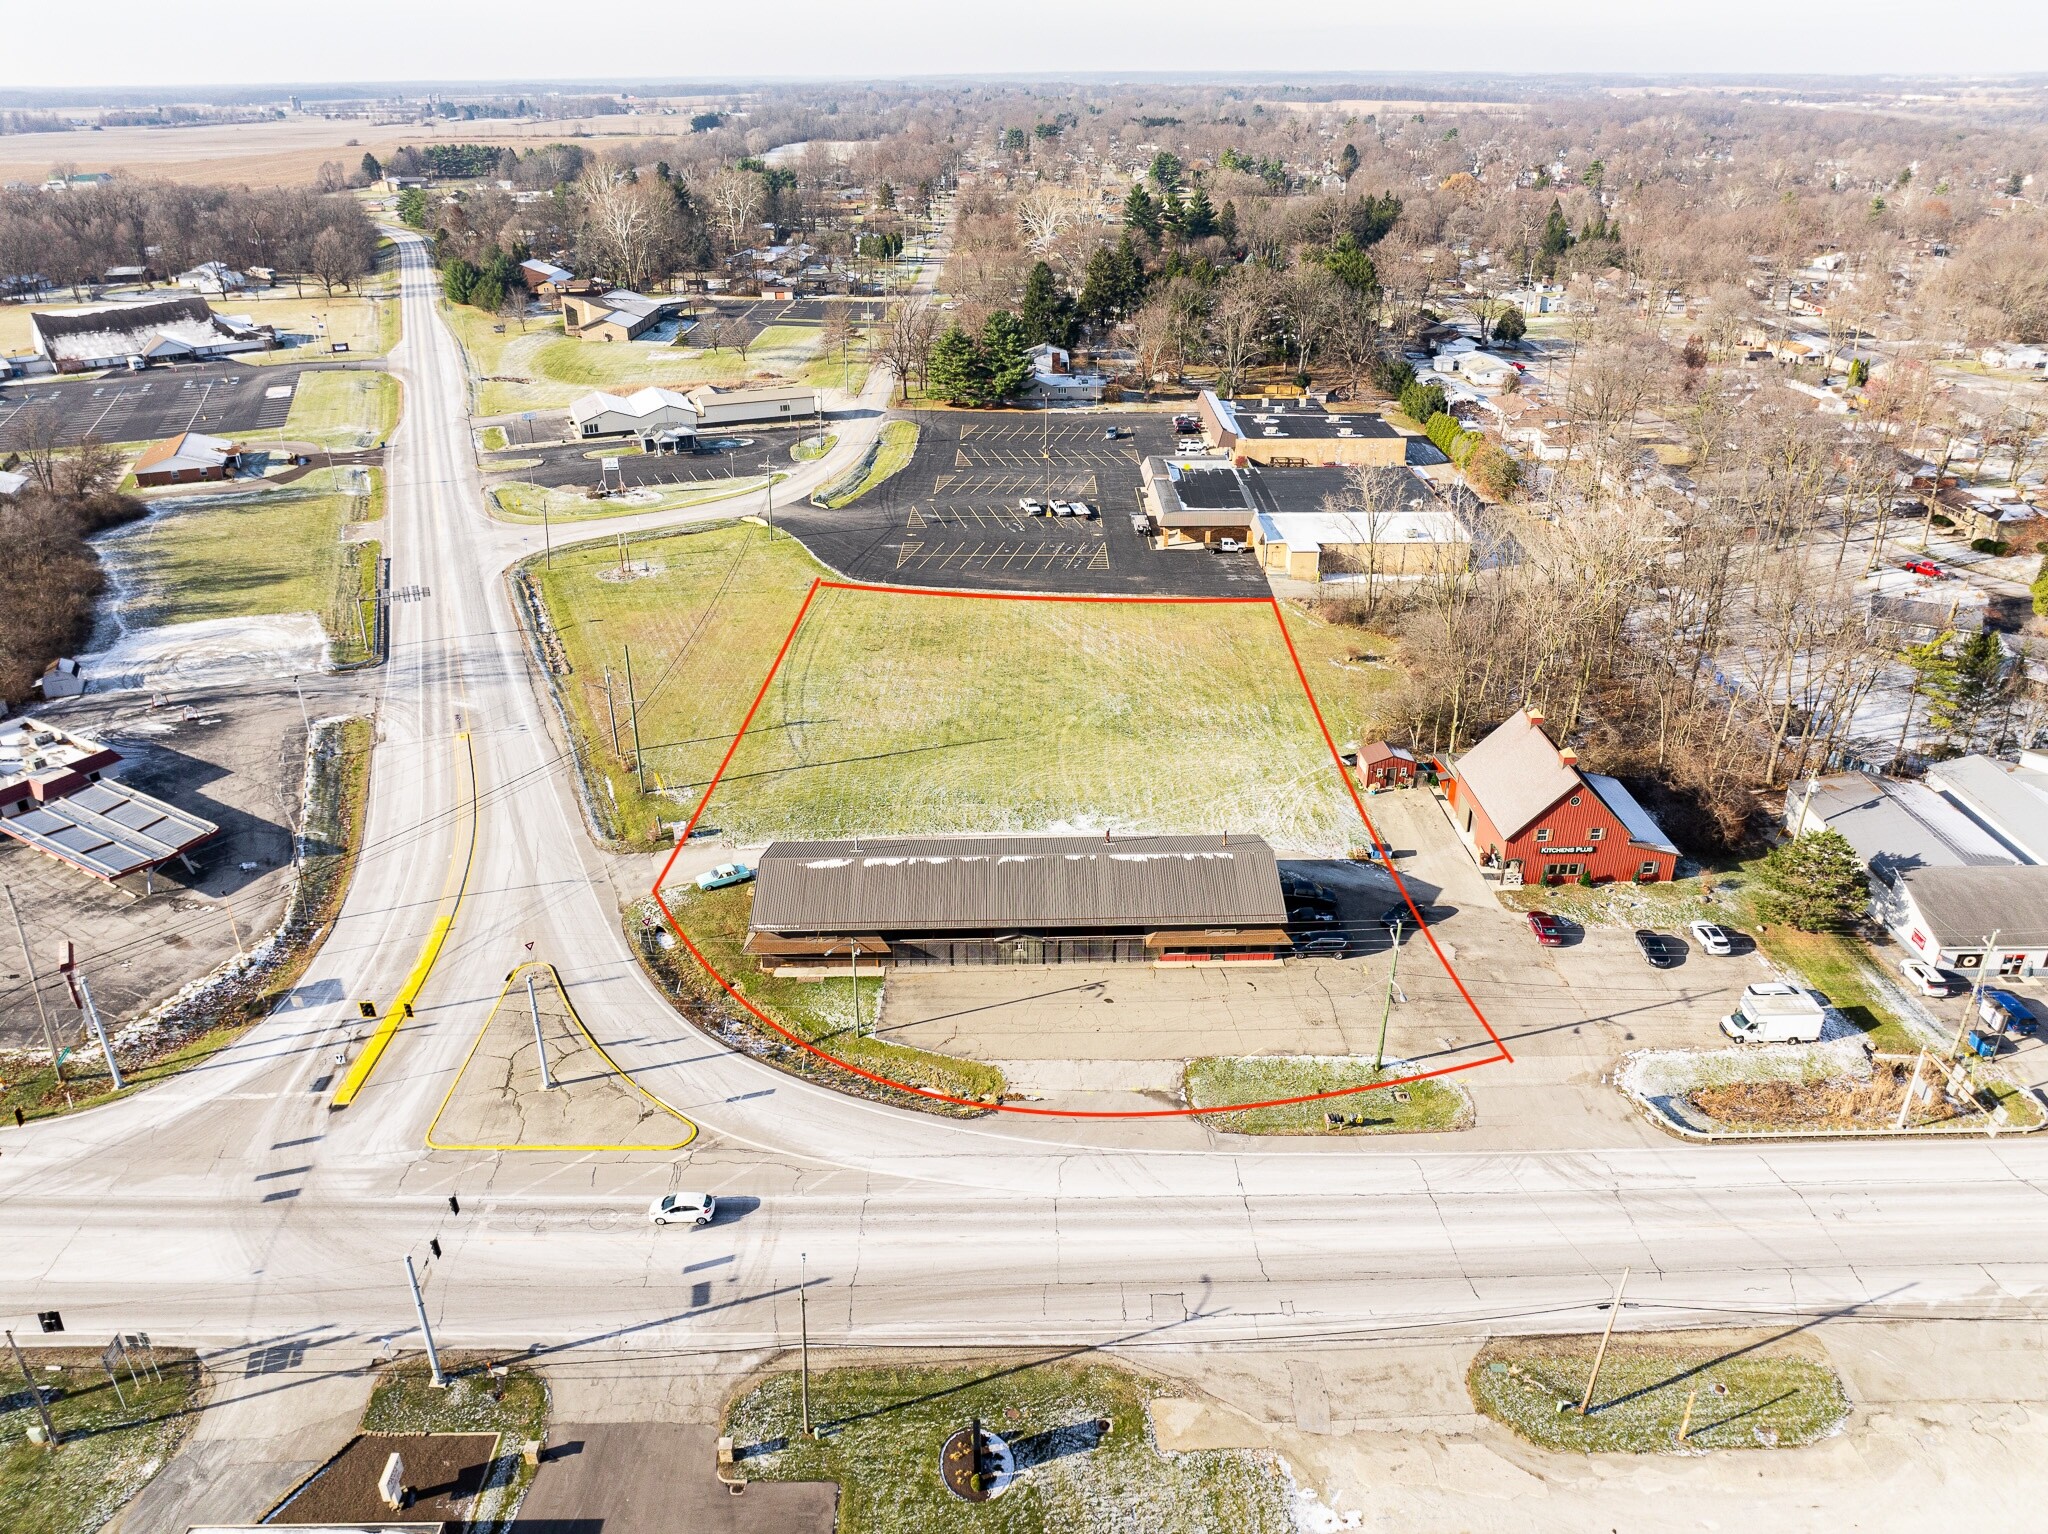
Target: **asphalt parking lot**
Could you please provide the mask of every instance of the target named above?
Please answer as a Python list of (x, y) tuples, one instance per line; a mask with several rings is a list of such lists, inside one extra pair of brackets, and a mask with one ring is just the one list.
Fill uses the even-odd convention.
[[(1156, 552), (1134, 527), (1141, 457), (1172, 451), (1171, 422), (1164, 416), (1055, 410), (975, 413), (919, 412), (919, 446), (909, 466), (857, 503), (833, 512), (802, 504), (777, 515), (819, 558), (851, 578), (899, 585), (1056, 593), (1263, 597), (1268, 590), (1262, 573), (1248, 554), (1223, 555), (1184, 550)], [(1018, 509), (1024, 498), (1082, 500), (1095, 505), (1100, 516), (1090, 519), (1033, 517)], [(1114, 425), (1134, 435), (1111, 441), (1104, 435)]]
[(702, 308), (684, 325), (684, 344), (705, 344), (691, 332), (705, 325), (718, 326), (738, 319), (748, 327), (749, 343), (770, 326), (821, 326), (834, 308), (846, 308), (862, 325), (874, 323), (883, 309), (883, 300), (830, 301), (817, 299), (776, 300), (755, 299), (715, 301)]
[(109, 443), (153, 441), (191, 430), (218, 435), (280, 427), (285, 423), (302, 368), (254, 367), (224, 362), (76, 380), (40, 379), (0, 388), (0, 451), (21, 450), (30, 439), (35, 421), (49, 421), (55, 428), (57, 446), (74, 446), (90, 440)]
[[(791, 469), (790, 447), (811, 430), (743, 428), (706, 439), (720, 444), (715, 451), (701, 453), (651, 454), (625, 451), (631, 444), (624, 440), (574, 442), (542, 447), (515, 447), (481, 458), (485, 473), (494, 477), (552, 487), (593, 486), (599, 479), (603, 457), (617, 455), (620, 476), (629, 487), (658, 486), (759, 475), (772, 468)], [(539, 458), (540, 463), (520, 468), (503, 467)]]

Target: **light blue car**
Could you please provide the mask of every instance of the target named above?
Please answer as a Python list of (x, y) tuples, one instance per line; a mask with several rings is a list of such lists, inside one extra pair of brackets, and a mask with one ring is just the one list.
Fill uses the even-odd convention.
[(746, 883), (755, 878), (754, 870), (746, 865), (735, 863), (725, 863), (709, 869), (697, 876), (696, 882), (698, 889), (708, 891)]

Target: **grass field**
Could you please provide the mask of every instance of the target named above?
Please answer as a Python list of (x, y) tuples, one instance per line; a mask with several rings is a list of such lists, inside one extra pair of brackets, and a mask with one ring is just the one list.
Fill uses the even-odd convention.
[[(590, 499), (581, 489), (544, 487), (521, 481), (509, 481), (493, 487), (491, 494), (493, 513), (501, 521), (538, 524), (545, 517), (550, 523), (575, 522), (630, 516), (703, 504), (762, 489), (767, 482), (765, 476), (755, 475), (741, 478), (701, 481), (659, 489), (651, 487), (599, 500)], [(775, 475), (778, 484), (786, 474)]]
[[(1347, 1135), (1445, 1131), (1470, 1127), (1471, 1099), (1455, 1083), (1426, 1079), (1388, 1090), (1286, 1106), (1210, 1115), (1202, 1121), (1221, 1132), (1274, 1135), (1333, 1134)], [(1370, 1061), (1340, 1057), (1266, 1057), (1214, 1057), (1191, 1060), (1185, 1068), (1183, 1094), (1189, 1107), (1263, 1101), (1365, 1085), (1381, 1078), (1411, 1073), (1403, 1067), (1375, 1073)], [(1343, 1122), (1330, 1124), (1330, 1114), (1339, 1115)]]
[(358, 588), (356, 562), (340, 541), (343, 528), (353, 522), (374, 521), (382, 512), (382, 480), (376, 469), (318, 469), (292, 485), (231, 498), (194, 498), (180, 502), (100, 544), (102, 556), (128, 590), (132, 623), (168, 623), (310, 611), (322, 615), (332, 637), (355, 632), (349, 603)]
[[(706, 817), (737, 837), (1047, 831), (1259, 832), (1291, 852), (1343, 853), (1363, 834), (1290, 664), (1270, 606), (999, 602), (821, 588)], [(532, 567), (574, 671), (563, 683), (599, 804), (618, 803), (617, 833), (644, 845), (659, 844), (656, 822), (682, 821), (713, 774), (820, 567), (789, 536), (750, 523), (633, 542), (624, 579), (617, 550), (603, 546), (556, 553), (552, 572)], [(1288, 621), (1334, 732), (1353, 731), (1371, 703), (1373, 675), (1323, 666), (1356, 636), (1289, 611)], [(626, 754), (611, 750), (604, 679), (608, 670), (624, 717), (624, 647), (632, 644), (649, 797), (638, 793)]]
[[(860, 1029), (873, 1026), (882, 993), (881, 976), (820, 981), (785, 979), (760, 972), (742, 951), (753, 892), (751, 885), (704, 892), (689, 883), (663, 892), (684, 931), (722, 975), (740, 985), (748, 999), (790, 1030), (850, 1064), (888, 1078), (960, 1098), (994, 1100), (1006, 1083), (999, 1068), (876, 1039), (857, 1029), (855, 985), (859, 985)], [(777, 1063), (814, 1079), (932, 1111), (947, 1111), (947, 1105), (875, 1087), (797, 1049), (784, 1047)], [(684, 949), (666, 951), (675, 964), (675, 978), (692, 993), (733, 1013), (741, 1012), (701, 971)], [(741, 1013), (740, 1024), (772, 1048), (777, 1037)]]
[(810, 369), (819, 359), (822, 330), (811, 326), (772, 326), (761, 332), (744, 357), (729, 349), (708, 350), (659, 342), (608, 343), (566, 337), (560, 316), (506, 322), (465, 305), (443, 305), (442, 309), (468, 352), (479, 383), (478, 413), (486, 415), (563, 406), (594, 389), (623, 393), (648, 385), (685, 388), (701, 383), (739, 384), (765, 376), (812, 382)]
[[(1797, 1446), (1831, 1434), (1850, 1410), (1840, 1379), (1822, 1361), (1757, 1338), (1717, 1342), (1686, 1336), (1621, 1336), (1611, 1343), (1587, 1416), (1576, 1411), (1592, 1372), (1597, 1336), (1498, 1340), (1483, 1347), (1467, 1373), (1468, 1389), (1477, 1408), (1534, 1444), (1560, 1452), (1656, 1453)], [(1684, 1444), (1677, 1442), (1689, 1395), (1694, 1402)]]
[[(941, 1534), (969, 1530), (1006, 1534), (1109, 1530), (1226, 1530), (1233, 1534), (1281, 1534), (1294, 1529), (1285, 1482), (1271, 1461), (1243, 1450), (1208, 1450), (1166, 1455), (1152, 1446), (1146, 1401), (1162, 1392), (1122, 1369), (1094, 1360), (1057, 1359), (1042, 1363), (993, 1363), (975, 1367), (814, 1369), (810, 1389), (813, 1422), (825, 1424), (821, 1440), (803, 1437), (795, 1373), (775, 1375), (736, 1402), (725, 1426), (741, 1456), (737, 1473), (751, 1480), (836, 1480), (841, 1487), (838, 1534)], [(977, 1506), (954, 1498), (938, 1477), (939, 1453), (947, 1438), (977, 1416), (1008, 1443), (1018, 1463), (1018, 1477), (1005, 1493)]]
[(817, 503), (832, 509), (839, 509), (856, 501), (905, 468), (913, 458), (919, 434), (917, 422), (891, 421), (883, 427), (875, 455), (857, 482), (840, 492), (834, 485), (835, 493)]
[(372, 447), (387, 441), (398, 422), (401, 387), (393, 376), (375, 371), (320, 371), (301, 374), (284, 426), (236, 434), (241, 442), (304, 441), (337, 451)]
[(101, 1367), (96, 1348), (26, 1349), (35, 1378), (49, 1396), (48, 1409), (63, 1446), (54, 1452), (26, 1442), (25, 1433), (38, 1421), (33, 1398), (20, 1381), (11, 1355), (0, 1354), (9, 1382), (0, 1389), (0, 1527), (12, 1534), (93, 1534), (163, 1469), (190, 1429), (204, 1380), (196, 1360), (189, 1352), (158, 1348), (154, 1375), (145, 1364), (150, 1355), (138, 1348), (132, 1356), (135, 1376), (116, 1358), (117, 1390)]

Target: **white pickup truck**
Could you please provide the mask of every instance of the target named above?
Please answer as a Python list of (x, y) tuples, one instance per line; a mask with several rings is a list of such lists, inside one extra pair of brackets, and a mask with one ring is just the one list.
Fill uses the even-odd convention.
[(1737, 1011), (1722, 1019), (1721, 1030), (1738, 1043), (1806, 1043), (1820, 1040), (1825, 1017), (1823, 1005), (1801, 987), (1782, 982), (1766, 982), (1746, 986)]

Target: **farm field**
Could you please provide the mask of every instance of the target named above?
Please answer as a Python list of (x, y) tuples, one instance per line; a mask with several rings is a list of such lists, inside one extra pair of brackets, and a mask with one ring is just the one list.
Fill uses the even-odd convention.
[[(1361, 830), (1287, 655), (1271, 606), (983, 601), (821, 588), (705, 818), (738, 838), (1044, 831), (1257, 832), (1293, 853), (1343, 853)], [(792, 540), (770, 528), (746, 524), (633, 542), (623, 563), (615, 546), (556, 553), (552, 572), (532, 567), (573, 670), (565, 686), (601, 803), (618, 805), (618, 834), (652, 844), (657, 824), (685, 819), (728, 747), (820, 567)], [(1335, 732), (1354, 727), (1368, 696), (1317, 665), (1345, 649), (1349, 636), (1291, 612), (1288, 621)], [(648, 794), (637, 791), (627, 733), (612, 747), (611, 715), (627, 719), (623, 648), (631, 643)]]
[(334, 638), (354, 628), (347, 598), (354, 593), (358, 572), (341, 538), (346, 525), (375, 520), (382, 512), (382, 479), (376, 470), (320, 469), (290, 486), (231, 497), (203, 497), (178, 502), (100, 543), (101, 553), (124, 596), (129, 626), (312, 611), (320, 615)]

